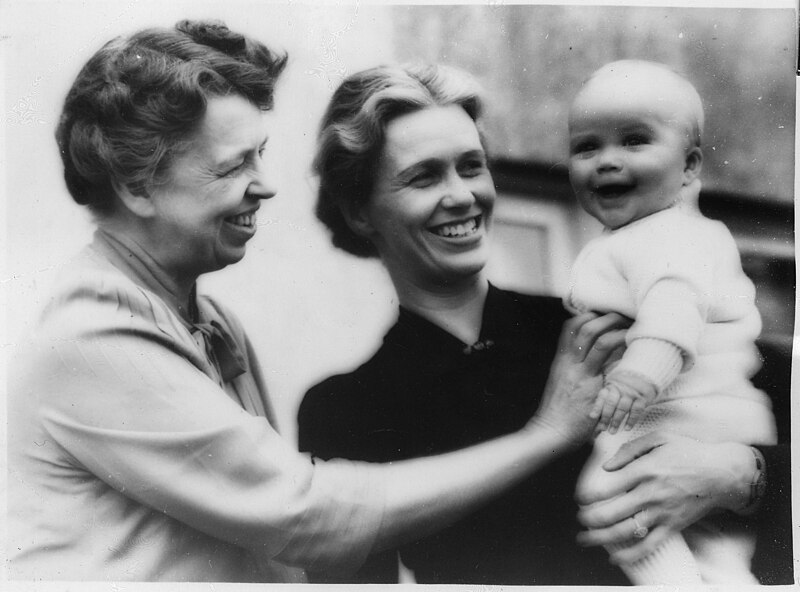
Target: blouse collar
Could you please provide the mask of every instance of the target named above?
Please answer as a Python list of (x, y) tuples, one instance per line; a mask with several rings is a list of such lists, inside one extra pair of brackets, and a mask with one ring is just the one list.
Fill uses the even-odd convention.
[(514, 307), (505, 293), (490, 283), (483, 311), (481, 329), (478, 342), (467, 344), (441, 327), (401, 305), (397, 323), (386, 336), (386, 340), (409, 344), (413, 344), (414, 349), (423, 357), (437, 357), (446, 352), (463, 355), (492, 351), (499, 340), (505, 340), (513, 334), (517, 326), (513, 311)]
[(162, 299), (183, 325), (206, 350), (208, 357), (216, 368), (223, 382), (227, 382), (247, 371), (247, 362), (246, 357), (239, 347), (224, 319), (198, 307), (195, 284), (192, 288), (187, 311), (184, 305), (170, 288), (171, 280), (154, 259), (139, 245), (128, 237), (113, 235), (99, 227), (95, 233), (94, 241), (91, 246), (103, 255), (118, 269), (137, 284)]
[(189, 311), (180, 300), (172, 287), (174, 283), (168, 275), (160, 266), (137, 242), (126, 236), (112, 234), (99, 227), (95, 232), (93, 247), (109, 259), (111, 263), (136, 283), (159, 296), (182, 321), (188, 326), (198, 322), (199, 318), (196, 301), (196, 285), (192, 287), (188, 303)]

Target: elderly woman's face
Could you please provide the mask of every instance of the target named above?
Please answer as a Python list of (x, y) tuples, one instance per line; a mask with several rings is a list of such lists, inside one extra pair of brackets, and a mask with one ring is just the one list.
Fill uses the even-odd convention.
[(398, 272), (418, 285), (440, 285), (471, 276), (481, 271), (488, 259), (488, 231), (496, 195), (492, 178), (487, 167), (487, 160), (476, 125), (460, 106), (430, 107), (391, 120), (386, 129), (385, 145), (377, 172), (374, 192), (362, 214), (370, 230), (370, 235), (389, 271)]
[(268, 139), (267, 122), (268, 115), (239, 95), (209, 99), (206, 113), (187, 150), (175, 158), (168, 172), (167, 182), (150, 190), (153, 203), (152, 222), (161, 264), (174, 273), (195, 275), (219, 269), (238, 261), (244, 256), (246, 243), (255, 233), (259, 200), (274, 196), (275, 191), (268, 180), (262, 156)]

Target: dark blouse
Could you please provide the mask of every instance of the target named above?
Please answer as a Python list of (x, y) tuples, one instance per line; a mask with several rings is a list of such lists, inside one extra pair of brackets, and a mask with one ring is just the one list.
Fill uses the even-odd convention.
[[(568, 316), (558, 299), (522, 295), (490, 287), (485, 307), (480, 341), (470, 347), (430, 322), (401, 307), (398, 320), (373, 358), (351, 373), (330, 378), (308, 391), (299, 411), (300, 448), (324, 459), (337, 457), (376, 462), (400, 460), (454, 450), (518, 430), (527, 422), (538, 406), (556, 350), (560, 329)], [(608, 585), (628, 583), (620, 571), (611, 565), (603, 548), (581, 549), (574, 540), (579, 528), (573, 496), (577, 476), (588, 454), (588, 446), (561, 457), (500, 498), (444, 530), (399, 549), (403, 562), (413, 571), (418, 582), (523, 585), (583, 584)], [(397, 581), (397, 550), (374, 555), (350, 581), (380, 583)]]

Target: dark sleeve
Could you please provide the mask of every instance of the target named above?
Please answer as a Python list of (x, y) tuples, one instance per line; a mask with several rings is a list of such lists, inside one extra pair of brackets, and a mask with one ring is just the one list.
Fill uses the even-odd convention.
[(753, 571), (762, 584), (772, 585), (793, 583), (793, 547), (792, 542), (791, 479), (790, 445), (786, 443), (775, 446), (757, 446), (765, 458), (767, 470), (767, 486), (759, 511), (756, 516), (757, 540), (756, 550), (753, 562)]
[(762, 354), (763, 364), (761, 371), (753, 379), (754, 384), (770, 395), (778, 429), (778, 446), (757, 446), (765, 457), (767, 472), (767, 485), (760, 509), (756, 515), (757, 541), (756, 551), (753, 561), (753, 571), (762, 584), (793, 584), (793, 564), (791, 490), (791, 463), (790, 432), (791, 350), (766, 343), (760, 343), (759, 348)]

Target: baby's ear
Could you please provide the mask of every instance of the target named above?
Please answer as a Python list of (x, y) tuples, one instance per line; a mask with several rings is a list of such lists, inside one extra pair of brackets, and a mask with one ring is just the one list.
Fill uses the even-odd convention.
[(702, 167), (703, 156), (702, 151), (699, 147), (695, 146), (690, 148), (686, 154), (684, 171), (683, 173), (684, 177), (683, 182), (684, 186), (688, 185), (698, 178)]

